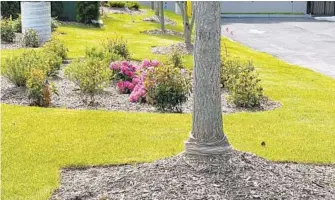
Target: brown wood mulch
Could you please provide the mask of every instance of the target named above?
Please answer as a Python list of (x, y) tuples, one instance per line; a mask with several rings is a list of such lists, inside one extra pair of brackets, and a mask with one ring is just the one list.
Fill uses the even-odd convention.
[(62, 199), (66, 200), (75, 199), (90, 199), (94, 200), (109, 199), (197, 199), (232, 199), (230, 200), (243, 199), (318, 199), (331, 200), (335, 199), (335, 165), (323, 166), (303, 164), (281, 163), (274, 163), (261, 158), (249, 153), (233, 150), (223, 155), (206, 157), (204, 156), (191, 156), (183, 154), (151, 163), (102, 167), (93, 167), (77, 169), (73, 168), (64, 169), (61, 171), (60, 186), (52, 195), (51, 200)]

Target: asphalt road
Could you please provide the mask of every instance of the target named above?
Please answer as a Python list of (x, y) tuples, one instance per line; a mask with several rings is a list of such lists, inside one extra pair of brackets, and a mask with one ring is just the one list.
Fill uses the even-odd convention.
[[(313, 19), (271, 18), (222, 18), (222, 34), (238, 42), (257, 50), (268, 53), (287, 62), (311, 69), (318, 72), (329, 76), (335, 78), (335, 22), (319, 21)], [(226, 31), (228, 27), (229, 32)]]

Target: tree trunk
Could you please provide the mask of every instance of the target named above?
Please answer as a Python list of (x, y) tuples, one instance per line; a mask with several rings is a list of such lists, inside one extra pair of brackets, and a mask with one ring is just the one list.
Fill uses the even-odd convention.
[(160, 17), (161, 31), (164, 32), (165, 32), (165, 26), (164, 11), (164, 4), (162, 0), (160, 3), (159, 1), (160, 5)]
[(160, 6), (158, 1), (156, 1), (155, 4), (155, 15), (158, 16), (159, 16), (159, 12), (160, 8), (159, 9)]
[(219, 154), (223, 153), (231, 148), (227, 139), (223, 132), (220, 84), (220, 39), (221, 35), (220, 16), (220, 2), (216, 1), (195, 1), (194, 5), (196, 17), (195, 21), (196, 26), (194, 56), (193, 93), (194, 97), (192, 121), (192, 130), (189, 138), (185, 143), (185, 154), (191, 154), (206, 155)]
[(155, 8), (155, 2), (153, 1), (151, 1), (151, 9), (154, 10)]
[(186, 23), (184, 25), (184, 41), (186, 45), (187, 48), (190, 48), (192, 44), (191, 43), (191, 38), (192, 32), (189, 25)]

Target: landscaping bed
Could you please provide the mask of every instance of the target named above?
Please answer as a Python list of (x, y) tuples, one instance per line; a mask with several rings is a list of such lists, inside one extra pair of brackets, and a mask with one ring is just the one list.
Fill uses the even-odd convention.
[[(158, 23), (160, 23), (160, 18), (158, 16), (154, 15), (155, 16), (148, 17), (143, 19), (143, 21)], [(176, 22), (172, 20), (167, 17), (164, 17), (164, 23), (168, 25), (172, 25), (175, 26), (176, 24)]]
[(177, 43), (170, 46), (152, 46), (152, 48), (151, 50), (153, 54), (161, 54), (165, 55), (169, 54), (175, 50), (179, 52), (180, 54), (184, 54), (188, 55), (193, 54), (193, 48), (195, 47), (191, 46), (190, 48), (187, 48), (185, 43)]
[(13, 49), (11, 50), (16, 49), (22, 48), (22, 44), (21, 42), (23, 35), (22, 33), (15, 33), (15, 38), (13, 42), (7, 42), (2, 40), (1, 42), (0, 49), (4, 49), (8, 50)]
[[(129, 94), (120, 94), (116, 86), (111, 83), (101, 92), (96, 95), (94, 105), (90, 105), (86, 102), (83, 101), (84, 97), (77, 86), (66, 78), (63, 71), (66, 65), (64, 65), (57, 76), (52, 78), (50, 81), (55, 83), (59, 95), (52, 95), (52, 105), (49, 107), (56, 107), (74, 109), (88, 109), (93, 110), (97, 109), (101, 110), (122, 111), (152, 112), (156, 112), (155, 106), (145, 103), (133, 103), (129, 101)], [(4, 103), (19, 105), (30, 105), (30, 102), (26, 93), (26, 89), (23, 87), (17, 87), (11, 83), (3, 76), (1, 78), (1, 101)], [(280, 103), (269, 101), (263, 101), (260, 107), (250, 109), (246, 108), (240, 108), (232, 105), (228, 105), (225, 96), (227, 93), (226, 89), (222, 89), (221, 100), (222, 109), (223, 113), (232, 113), (246, 111), (256, 111), (271, 110), (280, 107)], [(182, 105), (183, 113), (190, 113), (192, 110), (192, 94), (189, 99)]]
[(206, 157), (192, 156), (181, 154), (174, 157), (160, 160), (153, 163), (113, 166), (106, 167), (70, 168), (61, 170), (60, 187), (54, 193), (51, 198), (52, 200), (61, 199), (320, 199), (331, 200), (335, 198), (335, 166), (323, 166), (285, 163), (286, 164), (275, 163), (261, 158), (249, 153), (233, 150), (223, 155)]
[(107, 13), (118, 14), (124, 14), (141, 15), (146, 14), (146, 11), (144, 10), (138, 9), (140, 10), (131, 10), (124, 8), (108, 7), (103, 7), (103, 12)]
[(148, 30), (139, 32), (142, 33), (152, 35), (169, 35), (174, 36), (183, 37), (183, 33), (178, 32), (173, 30), (166, 29), (164, 32), (159, 29), (155, 29), (151, 30)]

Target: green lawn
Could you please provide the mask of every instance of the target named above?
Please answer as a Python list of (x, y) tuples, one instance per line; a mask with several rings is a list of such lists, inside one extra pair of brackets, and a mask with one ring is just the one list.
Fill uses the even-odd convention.
[[(183, 150), (183, 142), (187, 137), (190, 130), (191, 116), (186, 114), (160, 114), (70, 110), (15, 106), (2, 104), (1, 111), (1, 129), (2, 133), (1, 146), (2, 175), (1, 180), (2, 199), (47, 199), (51, 193), (58, 185), (59, 169), (63, 167), (125, 163), (146, 162), (160, 158), (175, 155)], [(272, 111), (263, 112), (230, 114), (224, 116), (224, 129), (233, 147), (240, 150), (252, 152), (262, 157), (276, 161), (289, 161), (315, 163), (330, 163), (335, 164), (335, 80), (310, 70), (287, 64), (269, 55), (255, 51), (236, 43), (225, 40), (229, 53), (245, 58), (252, 58), (262, 79), (265, 92), (271, 99), (282, 102), (283, 107)], [(139, 16), (135, 16), (135, 23), (131, 23), (129, 15), (111, 15), (105, 22), (106, 26), (104, 30), (70, 26), (65, 26), (58, 29), (58, 37), (62, 39), (68, 47), (72, 58), (83, 56), (85, 45), (93, 45), (98, 43), (101, 38), (112, 34), (116, 32), (128, 40), (133, 57), (139, 59), (148, 58), (164, 60), (164, 56), (151, 55), (150, 50), (153, 45), (169, 45), (182, 39), (174, 37), (150, 36), (139, 34), (140, 30), (158, 28), (159, 25), (141, 21)], [(178, 20), (179, 24), (175, 29), (181, 31), (180, 20), (177, 16), (171, 13), (167, 13), (168, 17)], [(1, 51), (2, 57), (21, 52), (17, 51)], [(192, 59), (190, 55), (186, 57), (187, 66), (192, 67)], [(267, 142), (265, 149), (259, 144), (263, 141)]]

